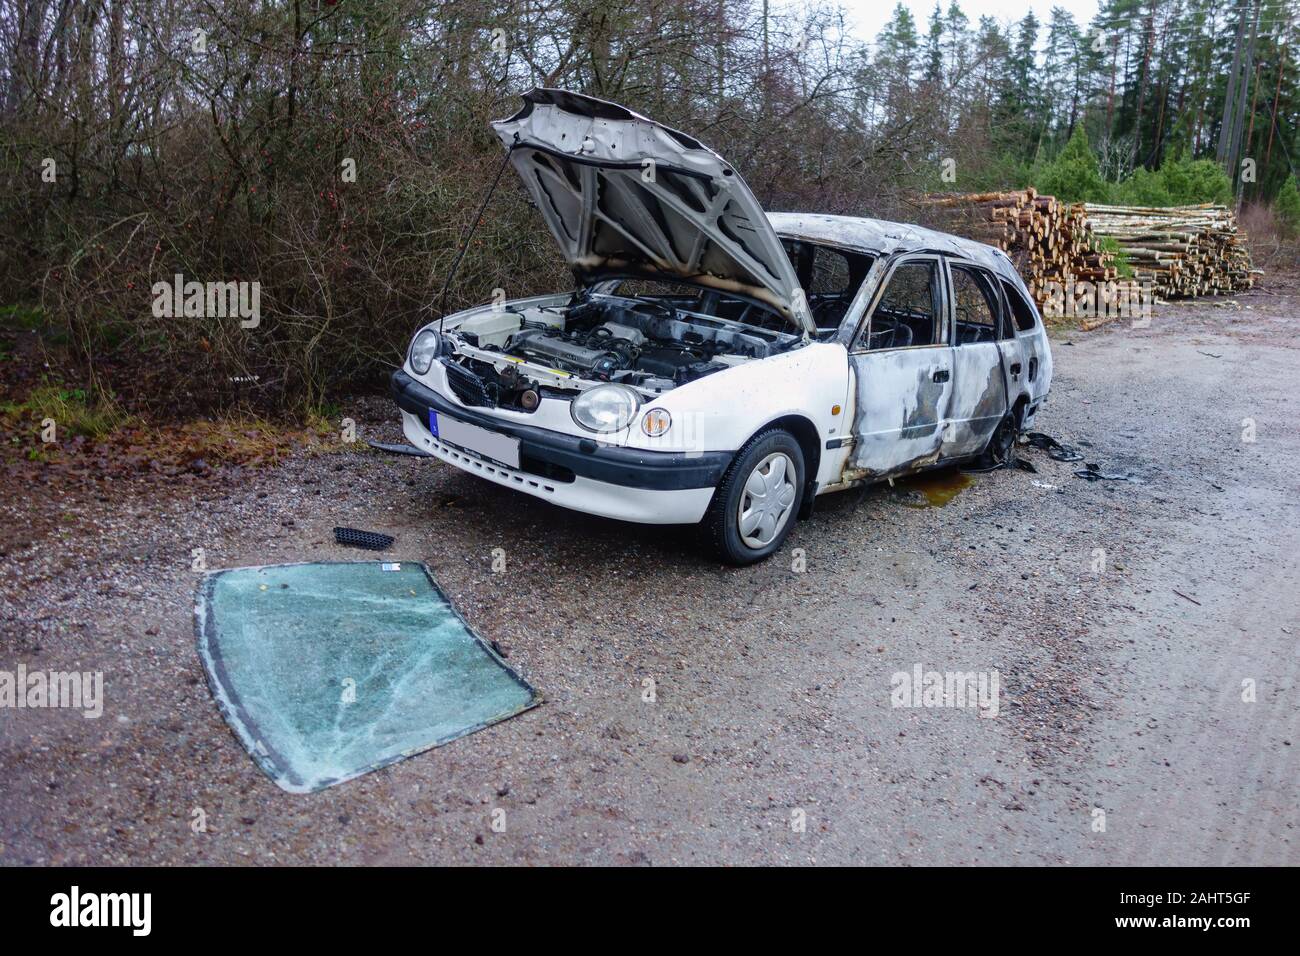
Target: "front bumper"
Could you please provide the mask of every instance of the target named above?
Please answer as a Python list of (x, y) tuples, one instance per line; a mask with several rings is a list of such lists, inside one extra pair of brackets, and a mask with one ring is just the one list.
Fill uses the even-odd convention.
[[(596, 440), (501, 420), (474, 408), (464, 407), (433, 391), (399, 368), (391, 377), (391, 394), (403, 412), (404, 432), (410, 444), (466, 471), (578, 511), (644, 523), (694, 523), (702, 519), (714, 491), (734, 456), (732, 452), (657, 452), (599, 444)], [(434, 437), (428, 429), (429, 409), (520, 440), (520, 466), (518, 470), (480, 458)]]

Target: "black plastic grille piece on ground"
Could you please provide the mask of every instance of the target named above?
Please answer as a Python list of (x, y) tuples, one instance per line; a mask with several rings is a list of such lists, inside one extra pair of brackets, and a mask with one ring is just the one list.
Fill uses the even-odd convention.
[(334, 527), (335, 541), (341, 545), (350, 546), (379, 551), (387, 549), (395, 540), (392, 536), (379, 533), (344, 527)]

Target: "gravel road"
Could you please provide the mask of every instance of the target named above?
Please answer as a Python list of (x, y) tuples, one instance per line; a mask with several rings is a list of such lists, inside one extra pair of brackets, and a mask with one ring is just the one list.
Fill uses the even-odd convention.
[[(0, 501), (0, 669), (103, 671), (105, 708), (98, 720), (65, 710), (0, 710), (0, 864), (280, 863), (1285, 864), (1300, 864), (1299, 596), (1300, 296), (1284, 287), (1223, 302), (1161, 307), (1150, 329), (1121, 326), (1055, 335), (1056, 385), (1037, 427), (1137, 482), (1085, 481), (1037, 448), (1019, 452), (1037, 469), (981, 474), (940, 506), (954, 476), (827, 496), (773, 561), (738, 571), (702, 559), (685, 530), (626, 526), (567, 512), (427, 461), (380, 455), (362, 447), (294, 458), (285, 465), (158, 487), (121, 482), (88, 489), (31, 484)], [(226, 727), (208, 690), (194, 646), (192, 549), (202, 548), (208, 567), (366, 557), (332, 542), (339, 523), (394, 534), (393, 557), (424, 561), (476, 630), (499, 643), (546, 702), (524, 715), (344, 785), (306, 797), (283, 793), (259, 772)], [(922, 670), (998, 673), (997, 717), (969, 708), (892, 707), (891, 675)], [(391, 406), (375, 398), (349, 405), (363, 438), (399, 440)], [(492, 830), (492, 810), (505, 809), (505, 833)], [(505, 549), (506, 571), (493, 573), (495, 548)]]

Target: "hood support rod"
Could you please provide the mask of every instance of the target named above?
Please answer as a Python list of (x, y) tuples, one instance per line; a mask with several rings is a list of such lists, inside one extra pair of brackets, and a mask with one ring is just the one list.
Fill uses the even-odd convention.
[(467, 230), (456, 257), (449, 270), (438, 300), (439, 322), (439, 334), (442, 334), (445, 317), (446, 298), (455, 275), (466, 252), (470, 241), (485, 211), (486, 207), (497, 187), (515, 149), (520, 143), (519, 135), (516, 131), (513, 139), (491, 185), (486, 193), (477, 213)]

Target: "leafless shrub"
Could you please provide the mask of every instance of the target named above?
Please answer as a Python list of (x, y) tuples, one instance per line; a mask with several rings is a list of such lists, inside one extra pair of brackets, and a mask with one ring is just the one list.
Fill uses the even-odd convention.
[(1287, 272), (1293, 272), (1296, 264), (1300, 259), (1300, 241), (1288, 240), (1277, 215), (1271, 205), (1262, 201), (1243, 204), (1239, 218), (1239, 227), (1247, 236), (1253, 261), (1257, 267), (1264, 269), (1266, 273), (1281, 269)]
[[(535, 85), (559, 86), (616, 101), (700, 137), (735, 163), (766, 207), (918, 219), (906, 196), (933, 185), (945, 158), (965, 177), (986, 155), (1007, 109), (1007, 38), (982, 21), (978, 37), (954, 38), (937, 74), (898, 38), (871, 48), (851, 41), (833, 0), (781, 8), (751, 0), (658, 0), (622, 5), (590, 0), (166, 0), (8, 0), (0, 6), (0, 298), (40, 304), (67, 328), (86, 377), (117, 376), (113, 390), (138, 405), (219, 407), (234, 404), (298, 410), (317, 404), (332, 389), (380, 382), (418, 324), (425, 319), (503, 154), (486, 123), (516, 110), (518, 94)], [(497, 287), (514, 296), (566, 285), (560, 261), (513, 177), (506, 174), (448, 295), (451, 309), (486, 300)], [(179, 274), (187, 280), (261, 283), (261, 322), (253, 329), (228, 319), (156, 316), (153, 286)]]

